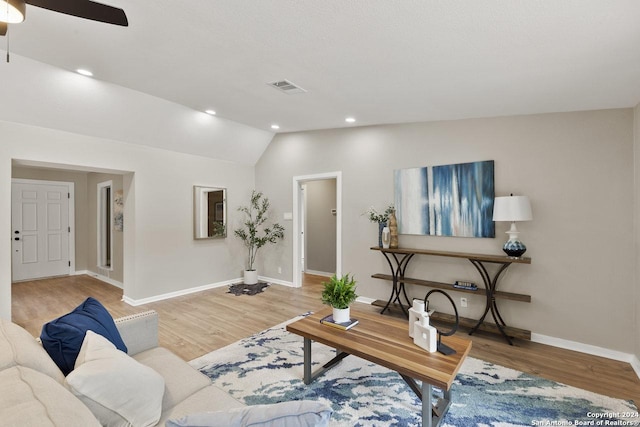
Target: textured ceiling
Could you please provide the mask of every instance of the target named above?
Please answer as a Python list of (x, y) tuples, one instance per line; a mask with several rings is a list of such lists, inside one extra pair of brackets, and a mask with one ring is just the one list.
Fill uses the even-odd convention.
[[(165, 0), (110, 0), (106, 2), (125, 9), (131, 26), (124, 28), (87, 21), (28, 6), (26, 22), (9, 27), (11, 52), (70, 71), (82, 66), (91, 69), (97, 78), (199, 110), (213, 108), (220, 117), (268, 131), (271, 123), (279, 123), (282, 132), (352, 126), (343, 121), (348, 114), (357, 118), (355, 125), (407, 122), (636, 106), (640, 99), (640, 1), (634, 0), (438, 0), (192, 0), (180, 2)], [(288, 78), (309, 92), (289, 96), (270, 87), (265, 83)]]

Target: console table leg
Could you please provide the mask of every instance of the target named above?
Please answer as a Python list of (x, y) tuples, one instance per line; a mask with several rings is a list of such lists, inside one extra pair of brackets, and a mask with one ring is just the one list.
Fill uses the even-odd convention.
[(395, 254), (392, 254), (395, 264), (394, 268), (394, 264), (388, 256), (386, 252), (382, 252), (387, 261), (391, 271), (392, 278), (393, 278), (391, 295), (386, 305), (381, 311), (381, 315), (387, 310), (392, 303), (397, 303), (405, 316), (408, 318), (408, 312), (401, 300), (401, 295), (405, 295), (404, 296), (409, 308), (411, 304), (405, 290), (404, 283), (400, 281), (400, 278), (404, 276), (404, 273), (409, 262), (413, 255), (414, 254), (406, 254), (400, 261)]
[(485, 285), (486, 297), (486, 303), (484, 312), (477, 324), (473, 327), (469, 333), (471, 335), (476, 332), (483, 323), (490, 310), (492, 316), (499, 331), (510, 345), (514, 345), (511, 339), (504, 330), (506, 324), (501, 316), (497, 306), (494, 294), (497, 286), (498, 279), (511, 263), (510, 262), (500, 263), (501, 266), (492, 279), (484, 265), (481, 261), (470, 259), (470, 261), (476, 268), (480, 274)]

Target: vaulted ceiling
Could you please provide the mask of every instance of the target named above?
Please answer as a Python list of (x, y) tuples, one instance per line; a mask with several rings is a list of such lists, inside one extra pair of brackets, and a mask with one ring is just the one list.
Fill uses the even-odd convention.
[[(125, 9), (130, 27), (118, 27), (67, 16), (28, 6), (26, 22), (9, 26), (11, 53), (65, 70), (90, 69), (95, 78), (197, 110), (214, 109), (219, 117), (271, 133), (378, 124), (624, 107), (632, 107), (640, 102), (640, 1), (634, 0), (293, 0), (107, 0), (109, 4)], [(267, 84), (285, 78), (307, 91), (288, 95)], [(347, 115), (356, 118), (355, 124), (344, 123)], [(281, 127), (275, 132), (269, 128), (275, 122)], [(0, 48), (5, 49), (6, 38), (0, 38)]]

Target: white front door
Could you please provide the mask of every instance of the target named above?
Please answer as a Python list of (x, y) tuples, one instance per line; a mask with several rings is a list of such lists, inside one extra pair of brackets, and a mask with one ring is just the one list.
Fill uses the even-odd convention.
[(17, 180), (12, 183), (12, 228), (11, 232), (12, 246), (12, 280), (15, 281), (70, 274), (70, 257), (69, 244), (70, 240), (69, 213), (69, 183), (48, 183), (39, 181), (29, 182), (25, 180)]

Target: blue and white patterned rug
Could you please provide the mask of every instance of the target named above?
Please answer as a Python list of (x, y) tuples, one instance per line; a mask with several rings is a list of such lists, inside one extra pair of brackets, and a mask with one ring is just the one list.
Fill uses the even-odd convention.
[[(215, 384), (248, 405), (305, 399), (326, 401), (334, 408), (330, 426), (420, 426), (421, 404), (416, 396), (397, 373), (354, 356), (349, 356), (307, 387), (303, 382), (303, 338), (285, 331), (286, 322), (191, 361), (191, 365), (211, 378)], [(611, 398), (468, 357), (462, 367), (451, 389), (452, 404), (441, 427), (484, 427), (580, 425), (576, 420), (594, 423), (585, 425), (638, 425), (637, 409), (632, 402)], [(312, 352), (314, 363), (318, 366), (331, 359), (335, 353), (332, 348), (313, 342)]]

